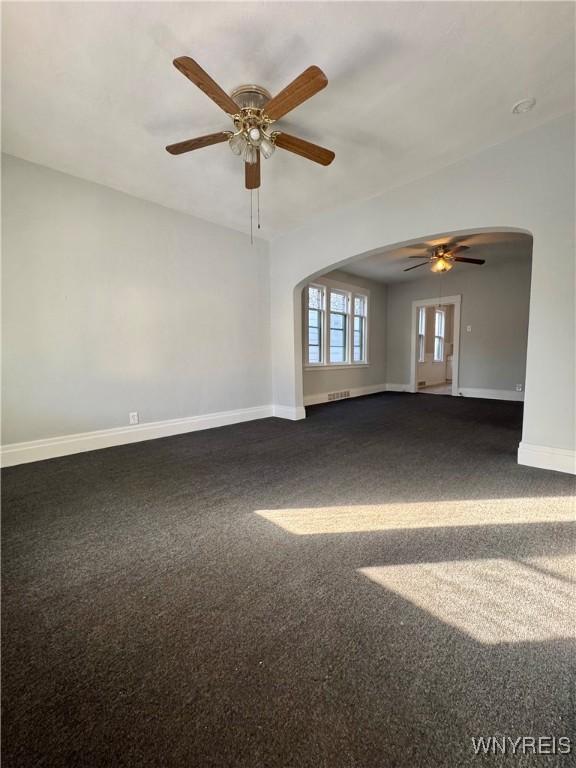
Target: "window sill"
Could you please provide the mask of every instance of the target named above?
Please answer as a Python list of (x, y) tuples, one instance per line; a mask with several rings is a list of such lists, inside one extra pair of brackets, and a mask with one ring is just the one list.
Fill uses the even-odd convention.
[(321, 370), (323, 371), (330, 370), (349, 369), (366, 368), (370, 367), (370, 363), (341, 363), (339, 364), (336, 363), (332, 364), (314, 364), (304, 365), (304, 370), (307, 371)]

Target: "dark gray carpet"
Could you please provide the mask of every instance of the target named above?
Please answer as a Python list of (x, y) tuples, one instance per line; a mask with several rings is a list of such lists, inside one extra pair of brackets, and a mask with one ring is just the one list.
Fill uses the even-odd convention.
[[(294, 423), (272, 419), (14, 467), (3, 471), (3, 757), (5, 766), (217, 766), (321, 768), (373, 768), (487, 765), (568, 765), (570, 759), (551, 756), (473, 757), (472, 735), (574, 736), (574, 639), (553, 626), (572, 577), (565, 562), (574, 552), (574, 532), (566, 513), (566, 499), (575, 492), (573, 477), (517, 466), (521, 404), (393, 393), (311, 408), (308, 420)], [(409, 568), (400, 588), (421, 568), (440, 568), (438, 588), (453, 591), (433, 609), (370, 578), (360, 569), (388, 569), (395, 565)], [(351, 533), (340, 515), (336, 533), (323, 512), (317, 531), (301, 534), (262, 517), (254, 511), (351, 506)], [(405, 502), (410, 524), (363, 530), (352, 508)], [(481, 564), (505, 560), (522, 575), (511, 577), (509, 605), (501, 605)], [(473, 593), (449, 581), (452, 567), (470, 569)], [(526, 501), (524, 518), (505, 522), (503, 503), (518, 506), (518, 498)], [(440, 524), (417, 523), (421, 501)], [(460, 502), (466, 502), (468, 513), (456, 520)], [(482, 522), (468, 512), (482, 508)], [(386, 521), (385, 505), (376, 518)], [(535, 605), (543, 620), (529, 613)]]

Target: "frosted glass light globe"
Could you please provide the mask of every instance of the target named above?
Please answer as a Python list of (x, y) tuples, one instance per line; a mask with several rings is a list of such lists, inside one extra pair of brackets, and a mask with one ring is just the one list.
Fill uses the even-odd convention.
[(453, 268), (453, 264), (448, 260), (447, 260), (441, 256), (436, 259), (436, 260), (430, 267), (431, 271), (438, 273), (450, 271)]
[(275, 146), (272, 142), (265, 138), (263, 138), (260, 145), (260, 150), (264, 158), (267, 159), (271, 157), (275, 150)]
[(250, 140), (254, 142), (258, 142), (260, 139), (260, 130), (256, 127), (252, 127), (249, 132), (249, 136)]
[(230, 138), (229, 143), (230, 148), (234, 154), (241, 156), (247, 143), (243, 133), (239, 133), (234, 135)]
[(257, 163), (258, 159), (258, 151), (255, 147), (248, 143), (247, 143), (244, 150), (244, 158), (245, 162), (249, 164), (253, 164)]

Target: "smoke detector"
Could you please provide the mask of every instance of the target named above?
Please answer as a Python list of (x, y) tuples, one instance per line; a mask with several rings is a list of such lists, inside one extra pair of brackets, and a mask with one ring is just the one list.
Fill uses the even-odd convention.
[(512, 108), (512, 113), (517, 114), (521, 114), (530, 111), (534, 107), (536, 103), (536, 99), (532, 97), (518, 101)]

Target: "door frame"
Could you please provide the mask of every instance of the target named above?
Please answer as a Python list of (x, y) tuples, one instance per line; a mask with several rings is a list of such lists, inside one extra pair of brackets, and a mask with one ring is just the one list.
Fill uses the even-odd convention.
[(461, 294), (451, 296), (421, 299), (412, 302), (411, 345), (411, 366), (409, 391), (413, 393), (418, 393), (417, 380), (417, 360), (418, 352), (416, 340), (417, 333), (418, 313), (418, 307), (441, 305), (439, 306), (454, 305), (453, 334), (452, 389), (452, 396), (457, 396), (459, 393), (459, 370), (461, 303)]

